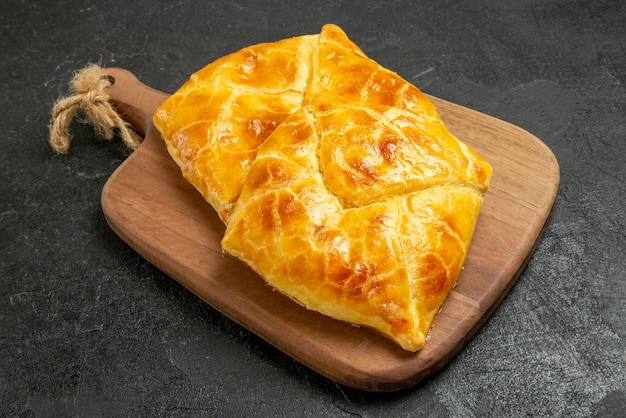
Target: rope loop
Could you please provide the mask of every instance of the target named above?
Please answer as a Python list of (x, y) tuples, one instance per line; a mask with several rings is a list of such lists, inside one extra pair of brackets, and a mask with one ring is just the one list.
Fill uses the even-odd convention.
[(68, 153), (72, 137), (69, 131), (69, 125), (76, 113), (81, 112), (87, 117), (86, 122), (93, 126), (98, 137), (108, 140), (114, 139), (116, 129), (124, 142), (131, 150), (135, 150), (141, 143), (143, 139), (116, 111), (109, 101), (109, 96), (105, 90), (112, 85), (113, 81), (106, 75), (101, 67), (95, 64), (88, 64), (85, 68), (75, 73), (70, 83), (71, 95), (56, 101), (52, 109), (52, 114), (49, 126), (50, 135), (49, 142), (56, 153)]

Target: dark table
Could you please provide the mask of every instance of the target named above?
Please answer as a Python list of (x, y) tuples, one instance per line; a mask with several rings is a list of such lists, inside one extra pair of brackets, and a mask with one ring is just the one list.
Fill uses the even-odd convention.
[[(3, 1), (0, 7), (0, 100), (2, 112), (0, 127), (0, 416), (156, 416), (616, 416), (626, 411), (626, 282), (626, 163), (626, 3), (619, 1), (490, 0), (472, 1), (264, 1), (109, 1)], [(131, 250), (107, 225), (100, 206), (100, 189), (129, 153), (119, 140), (98, 142), (91, 127), (73, 122), (74, 141), (70, 154), (56, 156), (46, 142), (52, 102), (67, 94), (70, 76), (89, 62), (129, 69), (148, 85), (172, 93), (193, 72), (218, 57), (255, 43), (318, 32), (327, 21), (338, 24), (371, 57), (433, 95), (516, 124), (542, 139), (555, 154), (560, 164), (561, 182), (553, 215), (531, 261), (493, 317), (442, 371), (411, 389), (389, 394), (361, 392), (332, 382), (295, 361), (211, 308)]]

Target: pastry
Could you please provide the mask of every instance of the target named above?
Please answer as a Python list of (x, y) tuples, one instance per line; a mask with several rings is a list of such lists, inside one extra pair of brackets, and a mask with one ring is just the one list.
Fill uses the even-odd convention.
[(342, 321), (375, 329), (409, 351), (421, 350), (437, 314), (462, 269), (492, 172), (490, 165), (448, 131), (430, 100), (417, 88), (370, 59), (335, 25), (325, 25), (319, 35), (308, 35), (250, 47), (219, 59), (193, 75), (187, 83), (158, 108), (153, 119), (184, 176), (201, 192), (227, 226), (221, 247), (256, 271), (270, 286), (303, 306)]

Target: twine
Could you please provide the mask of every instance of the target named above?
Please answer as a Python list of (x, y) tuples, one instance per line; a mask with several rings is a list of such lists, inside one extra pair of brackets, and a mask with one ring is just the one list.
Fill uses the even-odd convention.
[(70, 83), (71, 95), (60, 99), (53, 105), (52, 116), (49, 126), (50, 135), (49, 142), (52, 148), (58, 153), (68, 153), (72, 137), (69, 131), (69, 125), (77, 111), (81, 111), (88, 119), (82, 123), (89, 123), (93, 126), (98, 137), (108, 140), (114, 139), (116, 129), (124, 142), (131, 150), (136, 149), (141, 143), (143, 139), (127, 122), (120, 117), (109, 101), (109, 96), (105, 90), (113, 84), (112, 79), (106, 75), (101, 67), (95, 64), (89, 64), (75, 74)]

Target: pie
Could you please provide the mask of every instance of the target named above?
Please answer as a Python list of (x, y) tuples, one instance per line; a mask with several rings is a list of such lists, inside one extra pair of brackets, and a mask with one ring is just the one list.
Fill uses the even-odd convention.
[(493, 168), (474, 151), (449, 132), (431, 101), (416, 87), (369, 58), (336, 25), (327, 24), (317, 35), (308, 35), (252, 46), (220, 58), (192, 75), (181, 88), (157, 108), (153, 119), (182, 175), (203, 195), (226, 225), (222, 248), (258, 273), (271, 287), (305, 307), (344, 322), (374, 329), (409, 351), (421, 350), (437, 314), (461, 272)]

